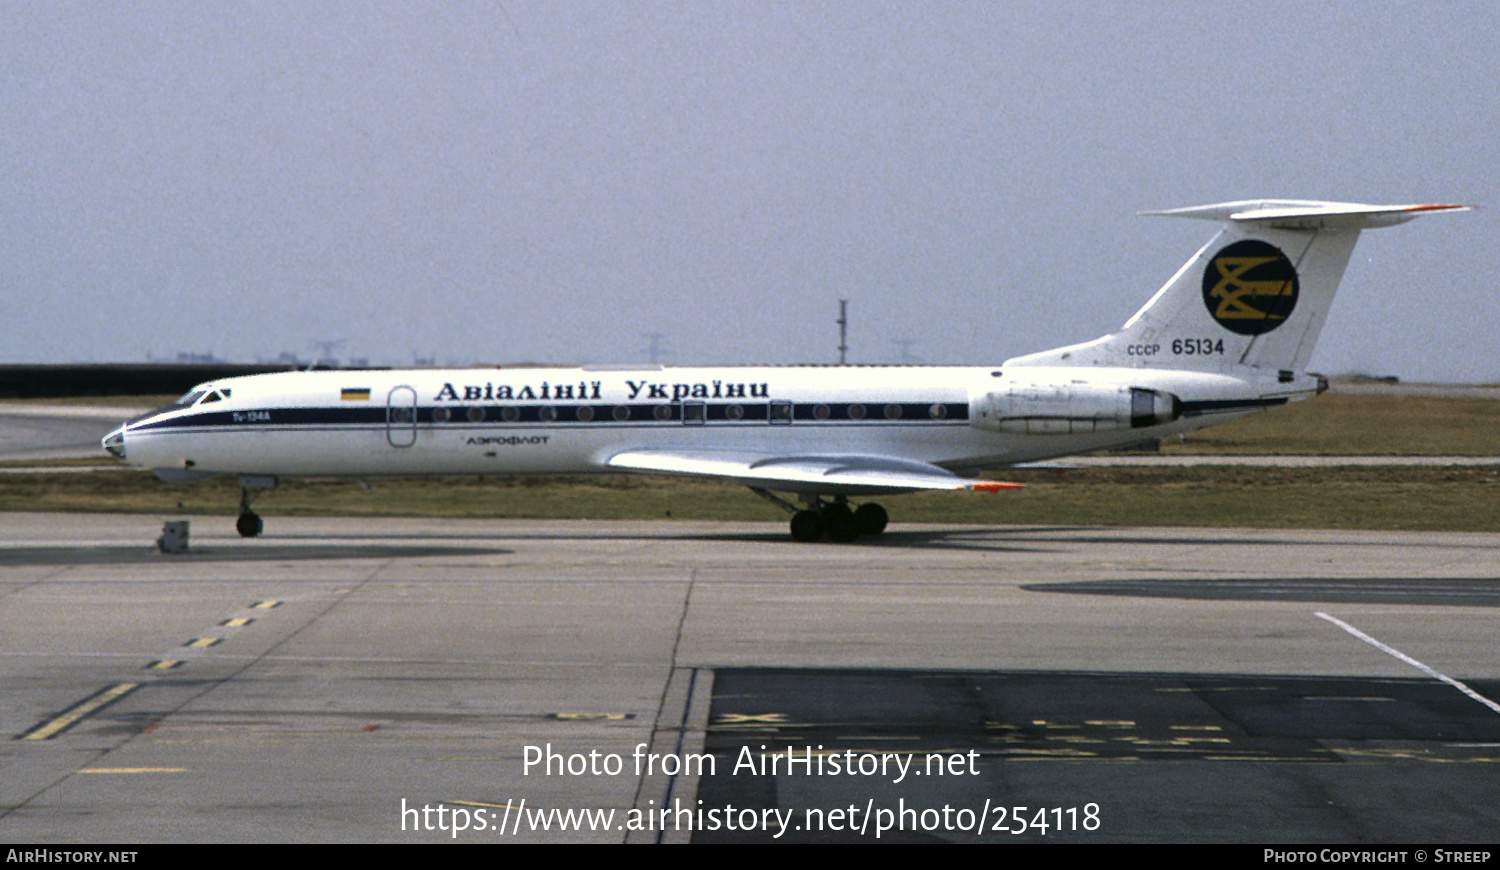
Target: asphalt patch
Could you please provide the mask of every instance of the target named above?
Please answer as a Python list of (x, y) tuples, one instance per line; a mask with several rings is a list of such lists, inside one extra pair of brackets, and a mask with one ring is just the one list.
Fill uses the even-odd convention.
[[(880, 842), (1059, 840), (1076, 841), (1243, 841), (1246, 836), (1301, 838), (1313, 831), (1325, 836), (1379, 840), (1383, 813), (1400, 820), (1413, 796), (1432, 790), (1430, 807), (1454, 804), (1453, 816), (1428, 829), (1463, 836), (1500, 831), (1492, 803), (1477, 809), (1468, 801), (1489, 792), (1500, 760), (1500, 716), (1447, 685), (1432, 680), (1320, 676), (1038, 672), (959, 672), (739, 669), (716, 671), (704, 751), (716, 761), (698, 785), (699, 806), (787, 812), (802, 825), (777, 832), (752, 827), (697, 831), (694, 842), (873, 842), (871, 826), (854, 827), (861, 815), (899, 824), (879, 835)], [(1392, 775), (1390, 765), (1403, 766), (1401, 799), (1388, 806), (1370, 798)], [(1288, 817), (1276, 805), (1288, 799), (1318, 811)], [(1327, 795), (1347, 789), (1358, 795), (1356, 811)], [(1473, 684), (1482, 695), (1497, 696), (1500, 682)], [(826, 824), (831, 810), (840, 810), (839, 824)]]
[(1490, 578), (1212, 578), (1133, 579), (1030, 584), (1020, 587), (1027, 591), (1072, 594), (1199, 600), (1230, 600), (1472, 607), (1500, 607), (1500, 579)]

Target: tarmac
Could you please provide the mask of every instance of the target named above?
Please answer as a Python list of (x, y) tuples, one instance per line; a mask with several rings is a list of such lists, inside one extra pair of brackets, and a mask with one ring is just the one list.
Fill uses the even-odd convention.
[(124, 421), (140, 415), (144, 409), (124, 407), (74, 406), (0, 401), (0, 461), (26, 461), (88, 457), (106, 458), (100, 445), (101, 439)]
[[(336, 842), (1169, 842), (1490, 844), (1500, 835), (1500, 535), (1017, 526), (895, 525), (879, 539), (850, 545), (792, 543), (781, 523), (268, 518), (264, 538), (240, 540), (225, 517), (4, 514), (0, 533), (0, 840), (16, 843)], [(167, 518), (191, 521), (188, 552), (162, 555), (153, 544)]]
[[(896, 524), (881, 538), (850, 545), (795, 545), (779, 523), (267, 518), (266, 536), (244, 541), (225, 517), (0, 514), (0, 841), (45, 844), (221, 842), (1173, 842), (1424, 844), (1459, 847), (1500, 837), (1500, 535)], [(0, 412), (0, 460), (99, 456), (98, 438), (136, 410), (7, 405)], [(189, 520), (187, 553), (157, 552), (164, 520)], [(1195, 457), (1111, 456), (1070, 464), (1192, 462)], [(1350, 457), (1215, 460), (1350, 465)]]

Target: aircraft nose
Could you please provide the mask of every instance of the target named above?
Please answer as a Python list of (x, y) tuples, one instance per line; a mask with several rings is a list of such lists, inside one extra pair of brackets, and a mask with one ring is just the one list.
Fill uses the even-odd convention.
[(101, 441), (101, 446), (112, 455), (122, 459), (126, 457), (124, 436), (127, 427), (123, 425), (108, 433)]

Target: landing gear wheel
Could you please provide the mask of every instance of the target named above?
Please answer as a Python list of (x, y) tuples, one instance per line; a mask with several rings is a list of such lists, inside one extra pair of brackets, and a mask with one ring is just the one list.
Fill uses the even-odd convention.
[(263, 530), (263, 522), (260, 516), (253, 512), (247, 511), (239, 515), (236, 521), (236, 529), (242, 537), (251, 538), (260, 535)]
[(888, 522), (888, 514), (883, 507), (875, 503), (864, 503), (853, 512), (853, 520), (856, 532), (861, 535), (877, 535), (883, 532)]
[(794, 514), (791, 520), (790, 529), (792, 537), (799, 542), (815, 542), (822, 538), (825, 530), (825, 523), (823, 518), (818, 512), (810, 510), (802, 510)]
[(857, 533), (854, 516), (846, 504), (837, 503), (824, 506), (822, 513), (828, 536), (835, 542), (846, 543), (855, 540)]
[(241, 497), (239, 505), (239, 515), (236, 522), (236, 529), (242, 537), (250, 538), (260, 535), (263, 530), (262, 518), (251, 509), (252, 499), (261, 492), (275, 487), (277, 482), (276, 477), (248, 476), (241, 479)]

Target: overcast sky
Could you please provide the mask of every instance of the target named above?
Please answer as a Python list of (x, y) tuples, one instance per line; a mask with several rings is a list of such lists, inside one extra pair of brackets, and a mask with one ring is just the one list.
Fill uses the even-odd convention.
[(341, 341), (335, 354), (383, 363), (644, 362), (654, 341), (667, 364), (836, 362), (838, 299), (850, 300), (850, 361), (992, 364), (1013, 355), (1092, 338), (1120, 326), (1215, 229), (1201, 222), (1135, 216), (1136, 211), (1259, 197), (1479, 204), (1479, 213), (1436, 216), (1362, 237), (1312, 367), (1443, 381), (1500, 381), (1500, 254), (1497, 250), (1500, 4), (1491, 2), (1023, 3), (733, 2), (24, 2), (0, 2), (0, 300), (5, 362), (140, 361), (191, 351), (238, 361), (317, 353), (313, 343)]

